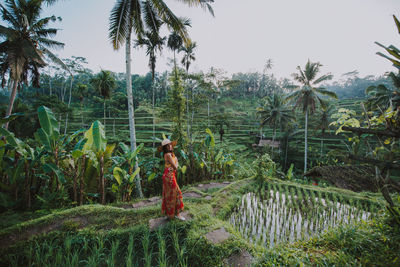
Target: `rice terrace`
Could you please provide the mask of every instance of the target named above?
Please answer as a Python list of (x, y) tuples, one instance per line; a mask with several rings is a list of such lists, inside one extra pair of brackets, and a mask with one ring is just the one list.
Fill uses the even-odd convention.
[(400, 266), (400, 16), (399, 0), (274, 1), (270, 0), (241, 1), (236, 0), (0, 0), (0, 266), (330, 266)]

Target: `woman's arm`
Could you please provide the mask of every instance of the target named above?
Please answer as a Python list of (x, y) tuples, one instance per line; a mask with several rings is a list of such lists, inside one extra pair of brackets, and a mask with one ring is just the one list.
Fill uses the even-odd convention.
[(171, 153), (167, 153), (165, 156), (167, 161), (172, 165), (175, 170), (177, 170), (178, 166), (177, 163), (176, 165), (172, 157)]

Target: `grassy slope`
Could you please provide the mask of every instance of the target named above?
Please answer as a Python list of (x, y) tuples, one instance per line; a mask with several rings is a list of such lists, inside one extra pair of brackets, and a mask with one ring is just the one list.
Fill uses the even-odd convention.
[[(278, 246), (273, 249), (268, 249), (252, 244), (242, 238), (241, 234), (226, 221), (242, 194), (251, 191), (256, 191), (256, 187), (252, 180), (247, 179), (238, 181), (224, 188), (212, 193), (213, 199), (209, 201), (202, 199), (185, 200), (185, 208), (194, 218), (188, 222), (169, 222), (162, 232), (167, 242), (167, 248), (170, 264), (179, 260), (179, 255), (171, 244), (171, 237), (175, 231), (179, 233), (179, 244), (186, 254), (188, 266), (219, 266), (223, 264), (223, 259), (240, 250), (246, 249), (255, 257), (258, 264), (267, 266), (274, 265), (296, 265), (302, 263), (308, 265), (358, 265), (383, 266), (399, 264), (395, 257), (399, 255), (399, 234), (382, 222), (382, 218), (372, 222), (340, 227), (308, 241), (300, 241), (294, 244)], [(104, 255), (108, 255), (111, 249), (109, 245), (118, 240), (120, 246), (119, 259), (125, 259), (129, 243), (128, 237), (133, 236), (135, 241), (141, 241), (148, 232), (147, 223), (149, 219), (161, 216), (159, 206), (127, 210), (111, 206), (88, 205), (65, 210), (59, 211), (0, 230), (0, 240), (5, 240), (11, 236), (20, 241), (7, 248), (1, 248), (1, 262), (15, 263), (18, 258), (18, 263), (28, 263), (32, 251), (44, 251), (50, 247), (61, 248), (60, 257), (67, 257), (69, 252), (64, 251), (68, 248), (66, 240), (72, 240), (77, 243), (83, 240), (91, 247), (104, 246)], [(378, 204), (382, 201), (378, 194), (360, 194), (344, 190), (329, 188), (318, 188), (275, 180), (269, 182), (281, 186), (297, 186), (310, 190), (320, 190)], [(205, 233), (223, 227), (232, 234), (230, 239), (220, 245), (213, 245), (204, 238)], [(149, 233), (154, 260), (158, 259), (158, 240), (155, 233)], [(140, 265), (144, 258), (144, 253), (141, 243), (135, 242), (136, 261)], [(79, 251), (82, 260), (90, 258), (94, 255), (92, 250)], [(43, 231), (52, 230), (45, 234), (33, 235), (29, 240), (25, 239), (32, 233), (39, 233)], [(96, 259), (97, 263), (105, 263), (107, 256)], [(58, 253), (53, 258), (48, 258), (48, 263), (55, 263)], [(42, 253), (57, 253), (52, 250)], [(65, 265), (67, 259), (60, 259)]]

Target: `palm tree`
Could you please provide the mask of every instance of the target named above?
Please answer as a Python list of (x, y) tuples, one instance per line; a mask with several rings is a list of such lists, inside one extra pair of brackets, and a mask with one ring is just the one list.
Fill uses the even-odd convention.
[(304, 165), (304, 174), (307, 170), (307, 140), (308, 118), (308, 114), (313, 114), (316, 109), (317, 102), (324, 109), (327, 105), (326, 101), (321, 98), (320, 95), (324, 95), (338, 99), (335, 93), (327, 90), (322, 87), (317, 87), (320, 83), (332, 79), (333, 75), (329, 74), (321, 75), (318, 79), (317, 76), (322, 66), (319, 62), (313, 63), (308, 60), (303, 71), (299, 65), (297, 68), (299, 72), (292, 74), (295, 80), (301, 84), (290, 88), (294, 88), (296, 91), (289, 95), (286, 99), (287, 101), (294, 100), (295, 104), (294, 108), (300, 108), (305, 115), (305, 142)]
[(183, 42), (183, 40), (181, 36), (176, 32), (172, 32), (169, 36), (167, 46), (173, 51), (174, 57), (174, 70), (175, 78), (177, 78), (177, 73), (176, 56), (176, 51), (178, 51), (179, 52), (182, 46)]
[(106, 117), (106, 99), (110, 99), (111, 93), (116, 87), (116, 81), (113, 75), (110, 71), (102, 70), (96, 75), (96, 76), (92, 78), (90, 82), (103, 98), (104, 100), (103, 104), (104, 122), (104, 127), (105, 129), (106, 123), (105, 119)]
[[(66, 67), (59, 58), (58, 58), (47, 48), (62, 48), (64, 44), (48, 38), (53, 36), (57, 33), (57, 29), (53, 28), (47, 28), (49, 23), (61, 19), (54, 16), (40, 18), (41, 8), (42, 1), (25, 0), (27, 1), (5, 0), (5, 4), (0, 4), (0, 9), (3, 21), (9, 25), (9, 28), (0, 24), (0, 37), (4, 40), (0, 44), (0, 54), (5, 55), (1, 58), (0, 65), (0, 76), (2, 80), (2, 85), (4, 88), (5, 78), (8, 75), (11, 81), (11, 93), (8, 107), (6, 112), (6, 116), (10, 115), (12, 111), (17, 92), (23, 82), (27, 83), (30, 75), (33, 86), (39, 87), (40, 68), (42, 68), (46, 65), (45, 61), (45, 57), (61, 65), (66, 69)], [(4, 128), (8, 128), (8, 123), (6, 123)]]
[[(136, 0), (117, 0), (115, 5), (112, 10), (110, 17), (109, 36), (115, 50), (119, 50), (122, 44), (125, 44), (126, 64), (126, 81), (129, 116), (130, 135), (131, 147), (132, 151), (136, 150), (136, 139), (132, 91), (131, 72), (131, 46), (132, 30), (136, 36), (141, 36), (147, 27), (150, 31), (154, 32), (156, 28), (153, 18), (157, 17), (162, 19), (166, 24), (186, 40), (188, 39), (188, 34), (183, 24), (172, 12), (168, 7), (163, 0), (148, 0), (144, 1)], [(208, 2), (213, 2), (206, 0), (180, 0), (190, 5), (197, 5), (212, 11), (211, 7)], [(143, 197), (139, 174), (136, 179), (136, 189), (139, 197)], [(135, 168), (138, 167), (136, 162)]]
[(197, 46), (196, 42), (189, 41), (189, 42), (180, 47), (179, 50), (180, 52), (184, 52), (184, 55), (181, 61), (182, 65), (184, 65), (185, 69), (187, 73), (189, 72), (189, 68), (192, 62), (196, 60), (194, 52), (197, 47)]
[[(149, 67), (151, 71), (152, 77), (152, 100), (153, 134), (153, 157), (155, 157), (155, 113), (154, 109), (155, 103), (155, 93), (154, 82), (155, 78), (156, 56), (157, 51), (161, 52), (166, 39), (166, 37), (160, 37), (158, 31), (153, 33), (148, 31), (143, 35), (146, 37), (142, 37), (135, 42), (135, 46), (146, 47), (146, 53), (149, 58)], [(156, 21), (160, 27), (163, 21)]]
[(394, 110), (400, 107), (400, 74), (397, 75), (391, 71), (388, 75), (392, 81), (394, 87), (393, 89), (389, 88), (382, 84), (375, 86), (370, 86), (366, 89), (365, 93), (370, 96), (366, 103), (370, 108), (380, 108), (381, 110), (385, 110), (389, 107)]
[(288, 108), (285, 103), (285, 100), (282, 94), (275, 93), (270, 97), (268, 96), (264, 98), (264, 103), (263, 107), (259, 107), (257, 110), (257, 114), (260, 119), (260, 128), (267, 124), (273, 128), (273, 135), (272, 142), (274, 142), (276, 135), (276, 131), (278, 127), (282, 129), (284, 126), (294, 119), (292, 112)]
[[(392, 62), (394, 67), (396, 67), (399, 72), (400, 70), (400, 50), (396, 47), (392, 45), (391, 45), (387, 47), (384, 45), (378, 42), (374, 42), (378, 45), (386, 50), (389, 54), (389, 56), (386, 55), (380, 52), (375, 53), (387, 59)], [(397, 17), (393, 15), (393, 18), (395, 22), (397, 30), (399, 30), (398, 31), (400, 35), (400, 22), (397, 18)]]
[[(189, 69), (191, 62), (196, 60), (194, 52), (197, 46), (196, 42), (193, 42), (189, 41), (189, 42), (180, 47), (179, 50), (180, 51), (184, 52), (184, 55), (181, 61), (181, 63), (185, 66), (187, 77), (189, 73)], [(187, 135), (190, 142), (191, 142), (191, 138), (189, 126), (190, 125), (189, 120), (189, 113), (190, 115), (189, 108), (189, 89), (187, 85), (186, 94), (186, 99), (187, 119)], [(193, 92), (192, 94), (192, 103), (193, 101)]]

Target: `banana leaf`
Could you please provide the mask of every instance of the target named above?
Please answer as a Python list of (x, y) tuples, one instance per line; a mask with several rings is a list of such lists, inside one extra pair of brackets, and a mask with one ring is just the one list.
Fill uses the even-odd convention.
[(44, 106), (40, 106), (38, 109), (38, 114), (40, 125), (45, 133), (53, 140), (57, 140), (59, 135), (59, 126), (58, 122), (53, 113), (50, 109)]
[(154, 173), (151, 173), (148, 177), (148, 182), (150, 182), (155, 178), (156, 174), (157, 173), (152, 172)]
[(113, 170), (113, 175), (115, 179), (118, 183), (120, 185), (121, 185), (123, 180), (126, 175), (126, 171), (121, 169), (122, 168), (116, 167)]
[(139, 166), (131, 176), (130, 175), (129, 182), (132, 183), (133, 182), (135, 177), (136, 177), (140, 170), (140, 168)]
[(24, 116), (24, 113), (16, 113), (12, 114), (6, 117), (2, 118), (0, 118), (0, 124), (4, 124), (13, 120), (14, 120), (19, 117)]
[(54, 172), (56, 175), (59, 181), (63, 184), (67, 183), (62, 172), (55, 164), (51, 163), (47, 163), (43, 165), (43, 168), (46, 173), (49, 173)]

